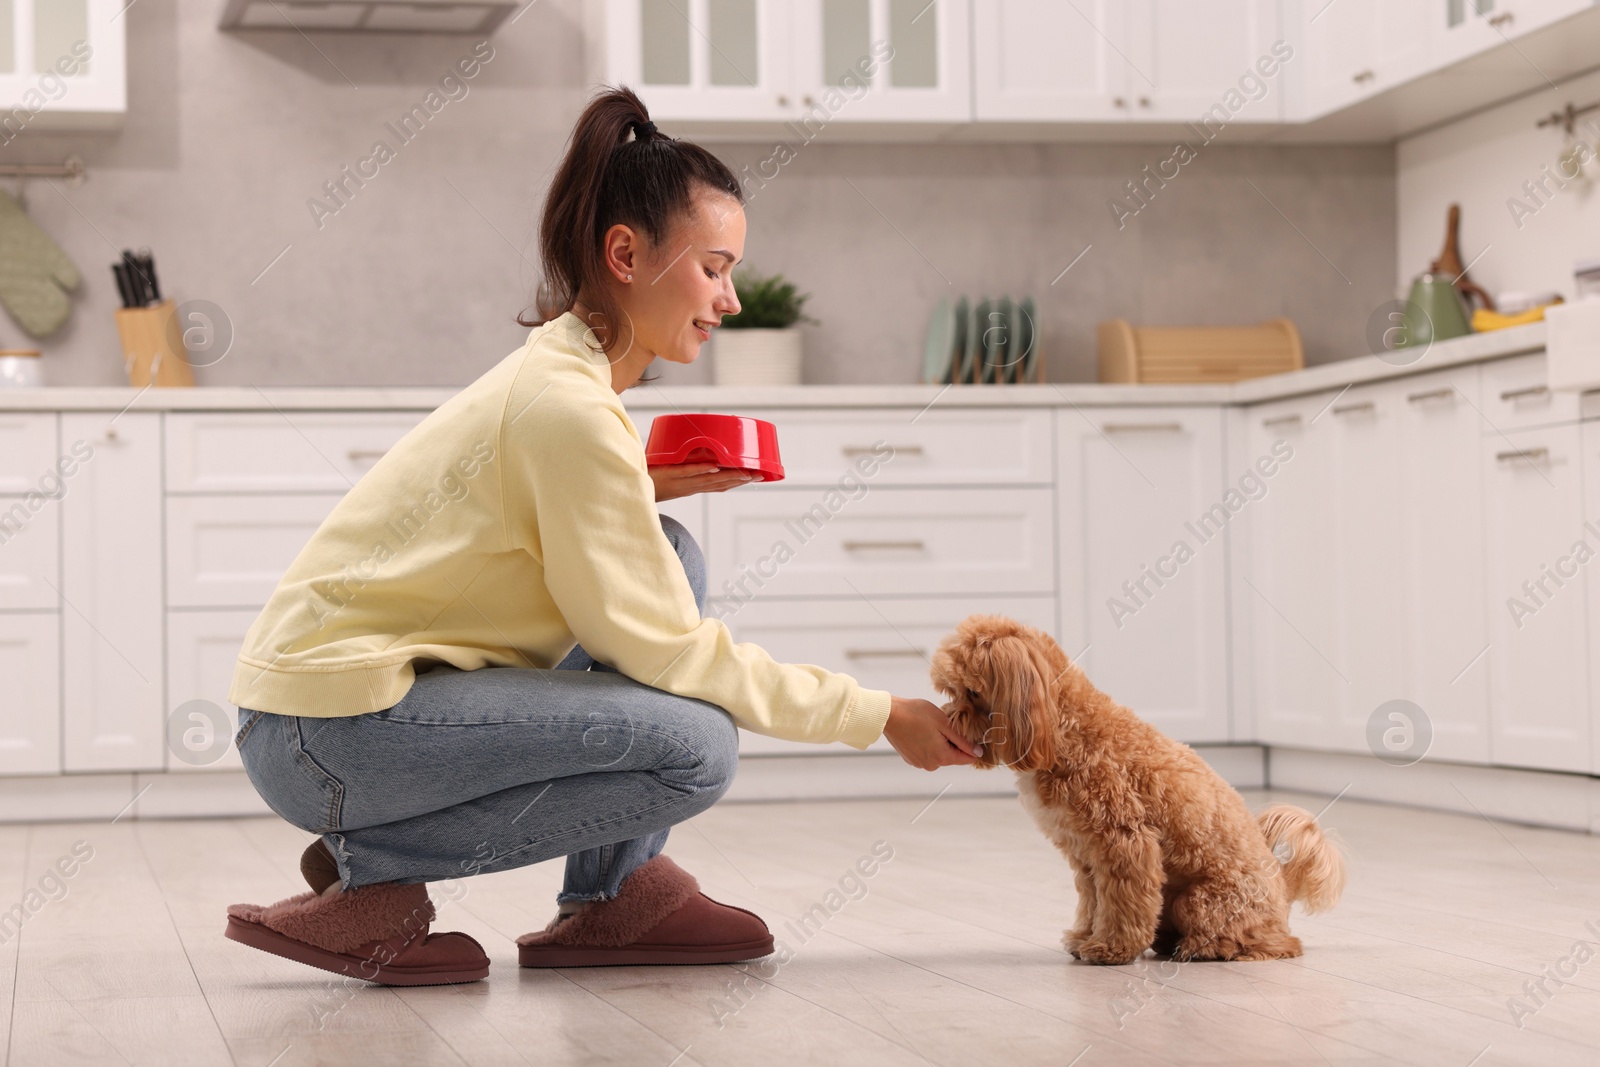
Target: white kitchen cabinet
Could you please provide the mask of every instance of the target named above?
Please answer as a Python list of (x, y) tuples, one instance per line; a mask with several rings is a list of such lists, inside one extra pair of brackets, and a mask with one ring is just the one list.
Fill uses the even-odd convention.
[(941, 409), (937, 405), (925, 411), (898, 409), (796, 410), (749, 410), (746, 414), (772, 422), (778, 432), (785, 468), (784, 487), (837, 485), (849, 473), (872, 486), (991, 485), (1049, 485), (1053, 479), (1051, 456), (1051, 413), (1049, 409)]
[(969, 0), (794, 0), (792, 65), (795, 91), (801, 109), (796, 123), (803, 129), (834, 120), (847, 123), (887, 120), (965, 122), (972, 119)]
[(346, 492), (395, 444), (422, 420), (426, 412), (352, 412), (298, 411), (290, 412), (177, 412), (167, 415), (167, 490), (176, 494), (199, 493)]
[(1401, 688), (1394, 696), (1412, 700), (1428, 715), (1432, 736), (1429, 758), (1484, 764), (1489, 758), (1488, 715), (1488, 670), (1489, 624), (1484, 608), (1485, 574), (1483, 465), (1479, 456), (1481, 419), (1478, 368), (1468, 367), (1419, 376), (1391, 384), (1398, 424), (1392, 462), (1399, 475), (1397, 523), (1373, 522), (1372, 526), (1398, 540), (1404, 555), (1399, 589), (1405, 653)]
[[(254, 610), (223, 611), (172, 611), (167, 615), (167, 680), (170, 703), (174, 712), (197, 700), (213, 706), (193, 710), (193, 715), (185, 716), (176, 733), (184, 754), (169, 743), (166, 768), (171, 771), (243, 770), (233, 737), (237, 730), (237, 710), (227, 699), (238, 656), (246, 634), (259, 613)], [(220, 719), (212, 718), (219, 711)]]
[(1335, 718), (1329, 724), (1332, 747), (1359, 751), (1366, 743), (1366, 725), (1374, 711), (1389, 700), (1409, 696), (1404, 690), (1404, 619), (1394, 608), (1396, 596), (1406, 580), (1404, 542), (1395, 532), (1395, 519), (1405, 514), (1398, 458), (1398, 408), (1403, 401), (1388, 384), (1353, 388), (1331, 402), (1309, 434), (1302, 452), (1326, 451), (1333, 474), (1331, 492), (1321, 520), (1330, 527), (1332, 556), (1306, 564), (1328, 568), (1335, 581), (1335, 598), (1330, 604), (1332, 643), (1320, 650), (1342, 670)]
[[(1582, 473), (1585, 481), (1583, 505), (1586, 526), (1580, 535), (1596, 553), (1584, 566), (1584, 593), (1587, 598), (1587, 656), (1591, 733), (1591, 772), (1600, 772), (1600, 678), (1596, 666), (1600, 661), (1600, 421), (1588, 421), (1580, 427), (1580, 443), (1583, 450)], [(1591, 392), (1590, 398), (1600, 399)]]
[(1303, 48), (1305, 109), (1302, 118), (1310, 118), (1331, 112), (1424, 74), (1431, 68), (1431, 42), (1435, 33), (1435, 13), (1445, 2), (1424, 3), (1413, 0), (1302, 0), (1294, 6), (1298, 24), (1299, 48)]
[(1577, 13), (1591, 6), (1594, 0), (1446, 0), (1430, 7), (1430, 60), (1432, 66), (1439, 67), (1460, 61)]
[(1586, 773), (1594, 769), (1591, 744), (1593, 721), (1589, 697), (1588, 616), (1578, 545), (1586, 542), (1589, 553), (1600, 549), (1600, 541), (1585, 524), (1581, 479), (1580, 426), (1572, 425), (1518, 431), (1481, 438), (1487, 521), (1490, 711), (1490, 759), (1495, 764)]
[[(931, 658), (940, 641), (971, 613), (994, 613), (1008, 616), (1052, 634), (1054, 630), (1055, 599), (1048, 597), (884, 598), (787, 602), (757, 600), (746, 603), (718, 600), (709, 613), (723, 619), (736, 641), (755, 643), (780, 662), (816, 665), (854, 677), (865, 688), (888, 690), (892, 695), (926, 699), (942, 704), (947, 698), (934, 691), (930, 679)], [(740, 750), (742, 755), (838, 755), (859, 751), (846, 746), (794, 742), (740, 730)], [(887, 741), (880, 739), (866, 751), (893, 751)]]
[(606, 80), (635, 87), (657, 121), (735, 120), (792, 121), (808, 134), (834, 121), (968, 121), (971, 117), (968, 0), (606, 0), (604, 11)]
[(0, 496), (0, 610), (39, 609), (53, 610), (59, 607), (60, 570), (59, 549), (59, 498), (34, 497), (31, 506), (27, 498)]
[(0, 701), (0, 775), (47, 775), (61, 772), (60, 616), (53, 612), (0, 613), (0, 676), (5, 679), (5, 699)]
[[(1130, 0), (1127, 52), (1131, 74), (1127, 91), (1130, 118), (1170, 122), (1193, 122), (1202, 129), (1209, 111), (1215, 116), (1210, 129), (1219, 131), (1222, 122), (1277, 122), (1282, 116), (1286, 71), (1282, 57), (1273, 55), (1273, 45), (1280, 37), (1276, 0), (1210, 0), (1202, 5), (1189, 0)], [(1262, 77), (1262, 69), (1274, 71), (1272, 77)]]
[(1058, 409), (1058, 530), (1062, 643), (1101, 689), (1168, 734), (1186, 742), (1229, 741), (1228, 650), (1226, 618), (1226, 535), (1207, 522), (1208, 510), (1223, 501), (1221, 414), (1216, 408), (1139, 408)]
[(1551, 390), (1548, 385), (1547, 360), (1543, 352), (1486, 363), (1481, 370), (1483, 389), (1481, 432), (1484, 436), (1498, 436), (1508, 430), (1574, 423), (1580, 419), (1580, 393)]
[(118, 125), (126, 112), (125, 0), (12, 0), (0, 8), (0, 125), (0, 144), (8, 143), (26, 129), (104, 128)]
[(128, 412), (118, 415), (68, 412), (61, 416), (62, 439), (89, 441), (95, 456), (73, 478), (70, 490), (61, 503), (62, 536), (64, 770), (73, 771), (152, 770), (165, 766), (164, 752), (161, 419), (160, 413)]
[(1131, 116), (1129, 99), (1131, 71), (1128, 53), (1130, 0), (1081, 0), (1071, 4), (1050, 0), (976, 0), (973, 18), (974, 117), (981, 121), (1125, 121)]
[(171, 496), (167, 502), (166, 560), (167, 602), (172, 607), (258, 607), (265, 604), (284, 573), (342, 497), (331, 494)]
[[(1173, 0), (1096, 0), (1068, 5), (1051, 0), (997, 0), (976, 5), (974, 21), (975, 116), (981, 120), (1127, 121), (1198, 122), (1205, 111), (1224, 101), (1279, 36), (1277, 5), (1271, 0), (1220, 0), (1202, 5)], [(1281, 116), (1281, 78), (1264, 79), (1267, 91), (1258, 100), (1227, 109), (1238, 122), (1277, 121)]]
[(784, 120), (797, 114), (792, 72), (793, 6), (784, 0), (604, 0), (606, 81), (628, 85), (641, 95), (654, 120)]
[(1387, 751), (1384, 756), (1483, 761), (1488, 757), (1487, 679), (1481, 658), (1489, 639), (1483, 611), (1483, 552), (1477, 370), (1467, 367), (1251, 409), (1252, 455), (1264, 454), (1279, 437), (1294, 452), (1248, 515), (1252, 544), (1233, 594), (1251, 605), (1254, 687), (1261, 738), (1269, 743), (1352, 752), (1370, 751), (1369, 724), (1383, 705), (1401, 699), (1419, 706), (1431, 727), (1429, 747)]
[(55, 414), (24, 412), (0, 412), (0, 495), (19, 496), (34, 492), (50, 493), (56, 486), (48, 480), (41, 486), (41, 479), (52, 471), (57, 457), (56, 440), (56, 418)]
[(1012, 489), (924, 489), (863, 487), (850, 491), (782, 488), (781, 483), (772, 487), (750, 486), (734, 493), (720, 494), (709, 501), (711, 595), (744, 599), (774, 597), (871, 597), (901, 595), (948, 595), (1055, 594), (1053, 492), (1049, 487)]
[(1266, 743), (1309, 748), (1349, 748), (1349, 733), (1338, 728), (1349, 673), (1336, 656), (1339, 646), (1336, 500), (1338, 496), (1336, 454), (1326, 441), (1326, 411), (1334, 392), (1247, 407), (1246, 449), (1240, 466), (1266, 456), (1279, 459), (1264, 497), (1248, 505), (1249, 554), (1239, 559), (1230, 595), (1248, 612), (1252, 641), (1250, 660), (1258, 739)]

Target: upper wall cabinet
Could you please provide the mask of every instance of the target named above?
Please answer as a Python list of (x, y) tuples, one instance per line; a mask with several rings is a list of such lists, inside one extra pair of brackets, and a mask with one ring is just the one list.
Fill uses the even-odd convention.
[(125, 0), (0, 0), (0, 145), (8, 144), (26, 129), (100, 128), (118, 125), (126, 111)]
[(1173, 0), (1088, 0), (1074, 5), (1052, 0), (986, 0), (974, 8), (975, 117), (1003, 121), (1055, 120), (1184, 122), (1197, 120), (1212, 107), (1231, 104), (1228, 115), (1241, 121), (1278, 121), (1284, 94), (1272, 92), (1274, 80), (1258, 76), (1239, 84), (1264, 55), (1274, 72), (1281, 62), (1270, 54), (1279, 26), (1274, 0), (1213, 0), (1203, 5)]
[(1431, 64), (1435, 66), (1459, 61), (1560, 20), (1591, 6), (1593, 0), (1445, 0), (1428, 7), (1426, 16), (1430, 23), (1428, 37), (1432, 51)]
[[(1584, 59), (1600, 41), (1600, 19), (1587, 19), (1544, 34), (1556, 23), (1595, 8), (1595, 0), (1376, 0), (1286, 0), (1286, 28), (1305, 53), (1302, 99), (1291, 114), (1305, 121), (1318, 119), (1367, 100), (1382, 101), (1375, 129), (1399, 135), (1547, 84), (1543, 71), (1559, 78), (1578, 67), (1593, 66)], [(1424, 78), (1449, 68), (1446, 79)]]
[(607, 81), (636, 88), (656, 119), (785, 120), (796, 114), (791, 67), (791, 6), (781, 0), (605, 0), (605, 30)]
[(604, 0), (606, 81), (635, 87), (658, 120), (794, 121), (812, 131), (834, 121), (966, 121), (971, 119), (968, 0), (610, 0)]
[(977, 119), (1005, 121), (1056, 120), (1118, 121), (1129, 117), (1129, 83), (1132, 76), (1128, 58), (1127, 4), (1120, 0), (1088, 0), (1076, 5), (1039, 0), (981, 0), (974, 14), (974, 111)]
[(1271, 135), (1284, 142), (1388, 142), (1588, 69), (1600, 51), (1600, 0), (1115, 0), (589, 0), (592, 58), (604, 81), (635, 87), (656, 117), (689, 127), (672, 132), (726, 140), (813, 137), (829, 126), (849, 139), (1185, 139), (1222, 132), (1242, 142)]
[(1303, 22), (1304, 80), (1306, 99), (1313, 114), (1333, 110), (1416, 77), (1427, 69), (1433, 9), (1444, 5), (1390, 0), (1311, 0), (1299, 6)]
[(970, 0), (795, 0), (794, 71), (804, 122), (813, 123), (824, 117), (843, 122), (890, 120), (962, 122), (971, 120)]

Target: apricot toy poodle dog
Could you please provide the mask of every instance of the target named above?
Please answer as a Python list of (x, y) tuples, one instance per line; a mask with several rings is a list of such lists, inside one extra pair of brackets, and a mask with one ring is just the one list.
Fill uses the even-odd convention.
[(1303, 947), (1287, 926), (1291, 901), (1300, 901), (1309, 913), (1335, 905), (1346, 882), (1343, 857), (1305, 809), (1275, 804), (1253, 818), (1242, 797), (1187, 746), (1172, 740), (1097, 689), (1048, 634), (1005, 617), (973, 614), (942, 642), (932, 662), (932, 684), (951, 698), (943, 709), (966, 738), (985, 746), (977, 765), (991, 768), (1002, 762), (1016, 770), (1023, 805), (1048, 838), (1066, 855), (1075, 873), (1078, 904), (1075, 925), (1062, 942), (1075, 957), (1096, 964), (1128, 964), (1149, 948), (1178, 960), (1278, 960), (1301, 955)]

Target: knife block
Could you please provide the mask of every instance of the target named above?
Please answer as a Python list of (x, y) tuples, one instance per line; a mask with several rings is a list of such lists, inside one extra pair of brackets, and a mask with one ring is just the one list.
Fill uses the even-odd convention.
[(173, 302), (169, 299), (146, 308), (119, 308), (115, 311), (117, 325), (124, 353), (125, 371), (132, 386), (194, 387), (195, 383)]

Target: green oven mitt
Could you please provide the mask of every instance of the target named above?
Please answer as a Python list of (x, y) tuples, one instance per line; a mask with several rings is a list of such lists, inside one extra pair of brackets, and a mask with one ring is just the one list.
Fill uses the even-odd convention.
[(71, 311), (71, 301), (67, 294), (79, 286), (81, 278), (77, 268), (55, 242), (40, 229), (9, 194), (0, 190), (0, 299), (20, 327), (33, 337), (46, 337), (61, 327)]

